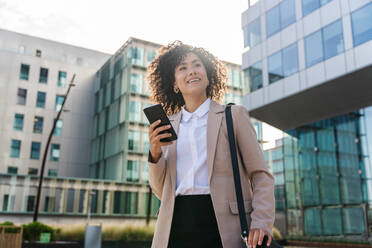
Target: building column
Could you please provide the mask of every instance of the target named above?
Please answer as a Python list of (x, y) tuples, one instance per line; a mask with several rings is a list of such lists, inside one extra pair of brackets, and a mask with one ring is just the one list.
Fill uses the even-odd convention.
[(79, 211), (80, 195), (80, 182), (77, 182), (77, 187), (75, 189), (74, 194), (74, 198), (73, 213), (78, 213)]

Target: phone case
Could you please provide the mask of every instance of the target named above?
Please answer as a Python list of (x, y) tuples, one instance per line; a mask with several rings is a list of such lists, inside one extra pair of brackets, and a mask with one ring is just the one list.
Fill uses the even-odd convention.
[(165, 138), (164, 138), (159, 141), (165, 142), (169, 142), (177, 139), (177, 136), (164, 110), (161, 105), (162, 104), (158, 104), (150, 106), (144, 109), (143, 110), (150, 124), (151, 124), (160, 119), (161, 123), (156, 127), (160, 127), (166, 125), (171, 125), (170, 129), (159, 132), (159, 134), (167, 133), (171, 133), (173, 135), (172, 136)]

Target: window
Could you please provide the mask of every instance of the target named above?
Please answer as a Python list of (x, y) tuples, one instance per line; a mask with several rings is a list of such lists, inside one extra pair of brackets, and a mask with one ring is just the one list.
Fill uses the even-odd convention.
[(17, 104), (20, 105), (25, 105), (26, 103), (27, 95), (27, 91), (26, 89), (18, 88), (17, 97)]
[(26, 210), (27, 212), (31, 212), (34, 211), (35, 203), (35, 196), (33, 196), (29, 195), (28, 197), (27, 195), (27, 201)]
[(60, 119), (59, 119), (56, 124), (56, 127), (55, 127), (53, 135), (57, 136), (61, 136), (62, 135), (62, 131), (63, 121)]
[(333, 0), (302, 0), (302, 8), (303, 16), (305, 16), (311, 13), (317, 9), (331, 1)]
[(36, 55), (35, 53), (36, 57), (41, 57), (42, 53), (42, 51), (40, 50), (36, 50)]
[(138, 192), (125, 192), (125, 203), (124, 214), (130, 214), (134, 215), (137, 214), (138, 196)]
[(20, 140), (16, 140), (12, 139), (11, 142), (11, 146), (10, 157), (17, 158), (19, 158), (20, 154), (21, 145), (21, 141)]
[(21, 64), (20, 79), (23, 80), (28, 80), (29, 78), (29, 74), (30, 66), (26, 64)]
[(139, 180), (139, 161), (134, 161), (128, 160), (127, 167), (127, 181), (130, 182), (138, 182)]
[(307, 67), (314, 65), (322, 61), (337, 55), (344, 51), (344, 46), (342, 26), (341, 19), (340, 19), (326, 26), (320, 30), (313, 33), (305, 37), (305, 47), (306, 63)]
[(60, 155), (60, 144), (51, 144), (50, 156), (50, 160), (53, 161), (57, 161), (55, 162), (59, 161)]
[(18, 168), (17, 167), (9, 166), (8, 165), (7, 172), (9, 174), (17, 174), (18, 172)]
[(261, 26), (260, 17), (259, 17), (244, 27), (244, 47), (253, 47), (261, 42)]
[(128, 133), (128, 150), (138, 152), (140, 151), (140, 131), (129, 130)]
[(359, 9), (351, 13), (351, 16), (352, 30), (354, 47), (364, 43), (372, 39), (372, 3), (370, 3)]
[(266, 29), (267, 37), (269, 37), (273, 35), (296, 21), (295, 8), (295, 1), (293, 0), (283, 0), (282, 2), (269, 10), (266, 14)]
[(38, 169), (34, 168), (28, 168), (28, 175), (38, 175)]
[(48, 79), (48, 69), (46, 68), (40, 68), (39, 81), (41, 83), (47, 83)]
[(147, 53), (146, 60), (146, 67), (149, 66), (152, 61), (155, 57), (156, 56), (156, 52), (155, 51), (147, 50), (146, 53)]
[(130, 101), (130, 106), (129, 119), (130, 121), (139, 122), (141, 121), (141, 104), (140, 102)]
[(246, 80), (246, 81), (251, 92), (252, 92), (261, 88), (262, 88), (262, 62), (258, 62), (245, 70), (244, 73)]
[(129, 56), (131, 59), (131, 63), (135, 65), (142, 66), (143, 66), (144, 62), (144, 49), (142, 48), (137, 47), (133, 47), (130, 49)]
[(41, 92), (39, 91), (38, 90), (37, 95), (36, 107), (43, 108), (45, 108), (46, 97), (46, 93), (45, 92)]
[(46, 196), (45, 199), (44, 212), (52, 212), (54, 211), (54, 207), (55, 197), (50, 196)]
[(15, 130), (22, 131), (23, 129), (24, 118), (24, 114), (15, 114), (13, 126), (14, 131)]
[(15, 197), (15, 195), (11, 195), (9, 198), (9, 194), (5, 194), (3, 200), (3, 204), (2, 211), (13, 211), (14, 207)]
[(281, 51), (280, 51), (275, 54), (268, 57), (268, 66), (269, 78), (269, 82), (270, 84), (284, 78), (283, 74), (282, 65), (282, 56)]
[(143, 143), (143, 152), (147, 154), (149, 152), (150, 146), (149, 137), (147, 132), (143, 132), (143, 137), (142, 135)]
[(287, 77), (297, 72), (298, 72), (298, 52), (297, 43), (295, 43), (287, 47), (282, 50), (283, 70), (284, 77)]
[(132, 93), (138, 93), (138, 94), (142, 93), (142, 84), (143, 78), (141, 74), (133, 73), (131, 74), (130, 91)]
[(148, 183), (148, 178), (149, 170), (148, 163), (146, 162), (142, 162), (141, 174), (142, 182), (147, 183)]
[(40, 155), (41, 143), (39, 142), (32, 142), (31, 149), (31, 154), (30, 158), (33, 159), (39, 160), (40, 159)]
[(33, 132), (36, 133), (42, 133), (43, 125), (43, 117), (37, 116), (34, 117), (34, 121)]
[(67, 73), (63, 71), (59, 71), (58, 74), (58, 86), (61, 87), (66, 87), (66, 83)]
[(60, 111), (61, 108), (65, 97), (61, 95), (57, 95), (56, 98), (55, 112), (56, 111)]
[(295, 43), (291, 45), (270, 56), (268, 59), (269, 82), (269, 83), (273, 83), (284, 78), (289, 76), (298, 71), (298, 52), (297, 43)]
[(48, 176), (53, 177), (57, 177), (58, 175), (58, 171), (55, 169), (49, 169), (48, 172)]

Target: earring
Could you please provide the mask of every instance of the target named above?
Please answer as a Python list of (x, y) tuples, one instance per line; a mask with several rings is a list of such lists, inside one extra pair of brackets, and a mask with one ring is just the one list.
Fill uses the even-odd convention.
[(178, 87), (174, 87), (174, 91), (177, 95), (179, 92), (179, 88)]

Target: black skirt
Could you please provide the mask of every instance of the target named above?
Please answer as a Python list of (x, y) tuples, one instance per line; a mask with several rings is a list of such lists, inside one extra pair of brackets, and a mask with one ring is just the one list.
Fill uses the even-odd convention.
[(222, 245), (219, 233), (216, 219), (210, 195), (184, 195), (175, 197), (175, 203), (168, 248), (222, 248)]

